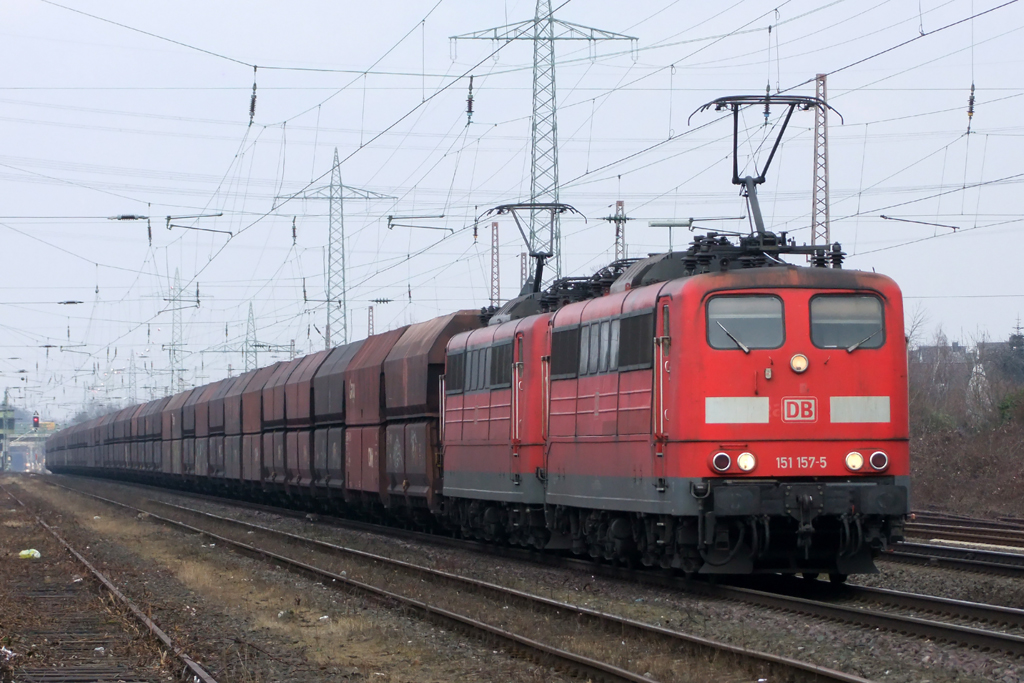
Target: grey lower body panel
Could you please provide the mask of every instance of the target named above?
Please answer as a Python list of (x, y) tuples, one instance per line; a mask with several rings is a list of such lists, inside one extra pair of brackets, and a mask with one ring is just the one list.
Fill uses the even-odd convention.
[(695, 478), (669, 478), (662, 480), (652, 477), (638, 477), (634, 478), (618, 477), (584, 476), (575, 475), (570, 477), (559, 477), (549, 481), (546, 499), (547, 503), (572, 507), (648, 513), (681, 516), (697, 515), (698, 511), (698, 500), (691, 494), (691, 483), (703, 480)]
[(511, 473), (453, 471), (445, 473), (443, 493), (446, 497), (499, 501), (535, 505), (542, 505), (545, 501), (544, 483), (532, 473), (521, 474), (518, 486)]

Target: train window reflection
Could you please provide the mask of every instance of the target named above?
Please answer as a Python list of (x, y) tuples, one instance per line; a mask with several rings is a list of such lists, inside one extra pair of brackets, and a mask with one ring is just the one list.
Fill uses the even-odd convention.
[(811, 338), (814, 345), (820, 348), (845, 348), (852, 351), (858, 348), (880, 348), (885, 342), (882, 302), (876, 297), (868, 295), (825, 295), (812, 298), (810, 305)]
[(746, 352), (752, 349), (767, 349), (781, 347), (785, 337), (782, 300), (774, 296), (749, 295), (715, 297), (710, 300), (707, 307), (708, 333), (708, 341), (711, 347), (718, 349), (741, 349)]

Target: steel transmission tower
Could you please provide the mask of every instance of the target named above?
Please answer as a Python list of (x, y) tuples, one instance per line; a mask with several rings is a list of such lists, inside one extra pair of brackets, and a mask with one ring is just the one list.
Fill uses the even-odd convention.
[(500, 306), (500, 268), (499, 237), (498, 222), (492, 222), (491, 257), (490, 282), (490, 306), (497, 308)]
[[(638, 40), (634, 37), (554, 19), (550, 0), (537, 0), (534, 19), (452, 37), (453, 40), (464, 39), (506, 41), (519, 40), (533, 40), (533, 89), (531, 135), (531, 166), (530, 203), (559, 203), (556, 81), (555, 74), (555, 40), (589, 41), (593, 50), (599, 40)], [(546, 252), (553, 255), (555, 279), (561, 277), (562, 269), (560, 221), (557, 213), (548, 221), (549, 211), (530, 211), (529, 236), (530, 252)]]
[(343, 344), (348, 342), (346, 283), (345, 243), (343, 195), (338, 153), (336, 147), (329, 189), (329, 234), (327, 272), (327, 321), (325, 331), (325, 348), (332, 348), (332, 332)]
[(246, 337), (243, 345), (244, 363), (244, 367), (245, 371), (255, 370), (258, 366), (258, 362), (256, 332), (256, 326), (252, 303), (250, 302), (249, 306), (246, 333)]
[[(262, 342), (257, 339), (255, 317), (251, 301), (249, 305), (245, 340), (239, 345), (222, 344), (205, 350), (201, 353), (243, 353), (244, 371), (250, 371), (258, 368), (258, 351), (261, 350), (273, 353), (280, 353), (287, 352), (290, 359), (294, 359), (296, 355), (295, 341), (291, 340), (290, 345), (281, 345)], [(229, 376), (231, 376), (231, 366), (229, 365)], [(227, 328), (224, 335), (227, 336)]]
[[(828, 177), (828, 107), (815, 107), (815, 116), (812, 211), (812, 245), (830, 245), (830, 219)], [(823, 102), (827, 102), (826, 74), (817, 74), (815, 81), (816, 90), (815, 97)]]
[(325, 199), (329, 201), (329, 230), (326, 291), (327, 317), (325, 332), (325, 348), (330, 349), (333, 345), (347, 343), (348, 339), (344, 205), (344, 199), (396, 199), (391, 196), (343, 185), (341, 178), (338, 149), (335, 148), (330, 184), (325, 187), (315, 188), (286, 198), (317, 199)]

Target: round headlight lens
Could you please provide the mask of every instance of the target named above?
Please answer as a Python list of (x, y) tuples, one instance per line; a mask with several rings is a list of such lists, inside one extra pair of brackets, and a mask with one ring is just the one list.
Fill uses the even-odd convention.
[(848, 453), (845, 459), (845, 463), (847, 468), (852, 471), (858, 471), (864, 466), (864, 456), (860, 453), (855, 451)]
[(881, 451), (876, 451), (869, 457), (869, 463), (873, 469), (880, 471), (885, 470), (889, 464), (889, 460), (887, 454)]
[(737, 465), (743, 472), (750, 472), (756, 467), (756, 458), (751, 452), (742, 452), (737, 458)]
[(807, 370), (809, 363), (808, 358), (802, 354), (795, 354), (791, 359), (790, 364), (793, 371), (797, 373), (802, 373)]
[(712, 465), (715, 470), (719, 472), (725, 472), (731, 467), (731, 458), (727, 453), (719, 452), (713, 456)]

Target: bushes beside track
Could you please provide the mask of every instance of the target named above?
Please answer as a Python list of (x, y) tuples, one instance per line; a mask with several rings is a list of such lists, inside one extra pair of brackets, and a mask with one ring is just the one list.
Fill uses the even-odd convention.
[(939, 333), (932, 344), (913, 347), (909, 354), (912, 488), (912, 504), (915, 509), (935, 508), (969, 514), (991, 514), (1024, 516), (1024, 336), (1012, 334), (1007, 342), (980, 342), (971, 347), (950, 343)]

